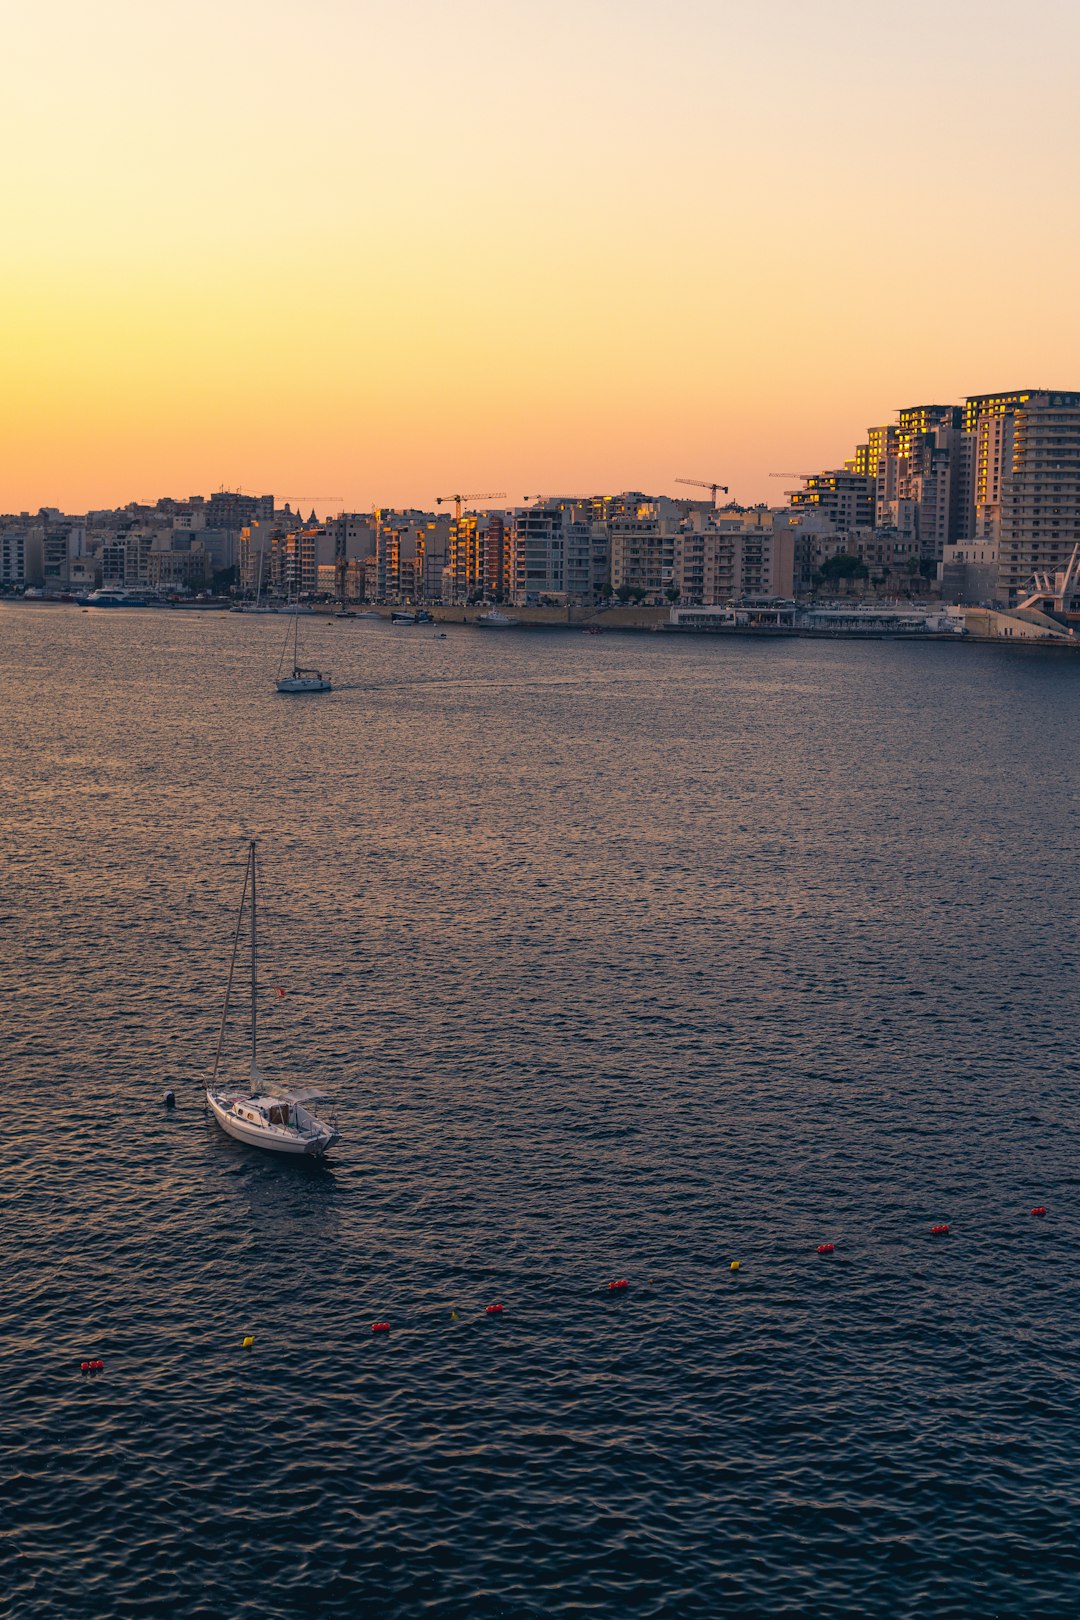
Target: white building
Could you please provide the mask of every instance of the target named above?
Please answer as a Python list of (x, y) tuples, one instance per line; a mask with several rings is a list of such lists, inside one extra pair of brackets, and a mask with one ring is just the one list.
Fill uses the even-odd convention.
[(29, 582), (27, 576), (27, 536), (24, 528), (11, 528), (0, 531), (0, 585), (8, 587), (23, 587)]

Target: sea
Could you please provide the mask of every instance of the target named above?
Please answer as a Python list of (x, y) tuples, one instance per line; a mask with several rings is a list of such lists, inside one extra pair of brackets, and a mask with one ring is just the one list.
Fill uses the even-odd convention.
[[(0, 1613), (17, 1619), (494, 1620), (738, 1617), (1074, 1617), (1080, 1610), (1079, 1019), (1080, 659), (1016, 647), (509, 631), (304, 619), (300, 660), (331, 670), (332, 694), (286, 699), (273, 686), (290, 623), (270, 616), (0, 605), (0, 1151), (2, 1158)], [(249, 838), (257, 838), (260, 890), (260, 1065), (271, 1080), (325, 1090), (342, 1139), (325, 1163), (280, 1159), (227, 1138), (205, 1109)], [(221, 1060), (229, 1084), (247, 1076), (246, 958)]]

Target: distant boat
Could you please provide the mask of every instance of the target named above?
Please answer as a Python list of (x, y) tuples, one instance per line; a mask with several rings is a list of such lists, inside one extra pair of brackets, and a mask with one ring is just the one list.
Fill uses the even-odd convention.
[[(276, 686), (278, 693), (288, 695), (311, 694), (333, 690), (330, 676), (314, 668), (300, 666), (298, 654), (299, 614), (293, 617), (293, 666), (291, 674), (277, 677)], [(279, 665), (279, 671), (287, 650), (289, 638), (287, 634)]]
[(433, 615), (425, 609), (393, 609), (391, 613), (391, 623), (402, 625), (430, 624), (434, 622)]
[(479, 615), (474, 622), (477, 626), (493, 628), (508, 628), (520, 625), (521, 621), (502, 613), (498, 608), (493, 608), (488, 613)]
[(86, 607), (145, 607), (149, 605), (149, 599), (146, 594), (123, 587), (114, 588), (98, 588), (84, 598)]
[[(321, 1156), (341, 1138), (335, 1126), (320, 1119), (307, 1106), (323, 1098), (323, 1094), (314, 1088), (272, 1092), (265, 1089), (257, 1063), (257, 980), (256, 841), (250, 841), (216, 1054), (211, 1082), (206, 1091), (206, 1100), (222, 1129), (235, 1139), (271, 1151), (296, 1155)], [(250, 1014), (251, 1062), (248, 1090), (220, 1090), (217, 1079), (242, 928), (250, 890), (251, 1009)]]

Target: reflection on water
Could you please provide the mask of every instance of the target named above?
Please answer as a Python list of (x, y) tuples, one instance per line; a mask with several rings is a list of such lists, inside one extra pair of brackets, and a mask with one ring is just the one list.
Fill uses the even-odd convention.
[[(445, 642), (365, 621), (304, 626), (313, 662), (332, 668), (341, 691), (297, 705), (273, 694), (278, 627), (237, 616), (0, 607), (0, 835), (7, 1283), (0, 1319), (9, 1365), (5, 1591), (14, 1614), (385, 1615), (1068, 1615), (1075, 1609), (1071, 1412), (1075, 1368), (1077, 881), (1077, 668), (1072, 661), (964, 648), (450, 632)], [(203, 1115), (247, 837), (261, 837), (265, 1073), (330, 1090), (344, 1138), (329, 1165), (269, 1159), (228, 1139)], [(226, 1060), (242, 1075), (245, 1034), (237, 1019)]]

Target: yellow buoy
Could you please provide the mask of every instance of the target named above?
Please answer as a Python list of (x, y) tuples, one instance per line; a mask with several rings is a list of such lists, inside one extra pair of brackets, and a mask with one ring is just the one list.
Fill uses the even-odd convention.
[(451, 1314), (451, 1320), (458, 1320), (458, 1314), (456, 1310), (452, 1309)]
[(253, 1336), (247, 1336), (243, 1338), (242, 1345), (243, 1349), (248, 1349), (252, 1348), (254, 1341)]
[(735, 1260), (730, 1263), (730, 1270), (734, 1272), (739, 1271), (740, 1267), (740, 1262), (737, 1260)]

